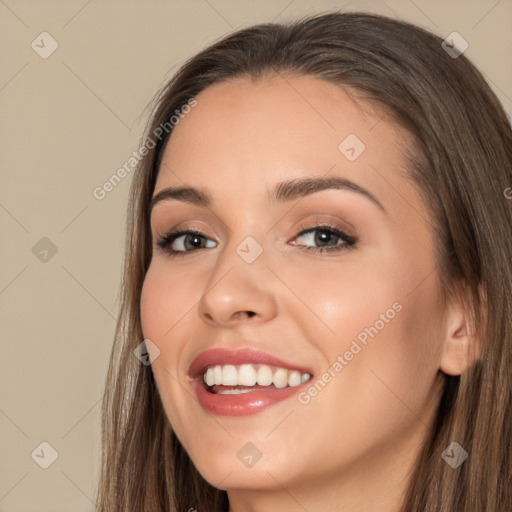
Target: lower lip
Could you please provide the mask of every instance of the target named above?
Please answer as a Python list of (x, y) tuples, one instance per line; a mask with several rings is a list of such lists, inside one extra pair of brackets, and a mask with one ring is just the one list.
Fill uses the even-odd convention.
[(207, 411), (214, 414), (226, 416), (244, 416), (258, 413), (277, 403), (285, 400), (297, 394), (298, 392), (306, 383), (297, 386), (263, 391), (255, 391), (237, 394), (224, 394), (212, 393), (208, 391), (200, 381), (194, 380), (192, 385), (202, 407)]

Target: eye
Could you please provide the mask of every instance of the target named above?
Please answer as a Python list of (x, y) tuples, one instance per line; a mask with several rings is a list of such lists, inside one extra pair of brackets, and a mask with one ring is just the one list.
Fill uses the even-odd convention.
[[(334, 252), (349, 249), (355, 246), (357, 240), (353, 237), (348, 235), (336, 226), (328, 223), (324, 223), (311, 226), (301, 230), (295, 239), (302, 238), (307, 242), (317, 244), (317, 246), (307, 246), (293, 242), (292, 245), (298, 245), (299, 249), (307, 251), (324, 252)], [(318, 234), (314, 235), (315, 231)]]
[(157, 245), (162, 251), (173, 257), (177, 255), (184, 255), (192, 250), (203, 249), (205, 246), (202, 241), (207, 239), (202, 233), (189, 230), (188, 231), (182, 230), (171, 231), (158, 240)]
[[(297, 246), (300, 250), (320, 252), (332, 252), (344, 250), (351, 248), (356, 244), (357, 240), (353, 237), (344, 233), (341, 229), (334, 225), (327, 223), (317, 224), (306, 227), (302, 227), (300, 233), (292, 240), (296, 240), (302, 237), (307, 242), (316, 244), (321, 246), (306, 246), (295, 242), (291, 242), (292, 245)], [(216, 243), (209, 239), (203, 234), (197, 231), (191, 230), (175, 230), (167, 233), (157, 241), (157, 245), (160, 250), (172, 258), (179, 255), (183, 256), (190, 252), (202, 249), (215, 247)], [(314, 231), (318, 233), (317, 236), (313, 236)]]

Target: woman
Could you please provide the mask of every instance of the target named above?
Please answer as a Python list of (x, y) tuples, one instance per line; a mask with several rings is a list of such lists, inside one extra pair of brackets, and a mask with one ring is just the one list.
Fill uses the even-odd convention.
[(141, 148), (142, 158), (132, 184), (121, 312), (111, 359), (103, 411), (104, 455), (98, 501), (98, 511), (225, 511), (324, 510), (399, 512), (455, 511), (476, 512), (512, 509), (511, 422), (507, 409), (512, 403), (510, 369), (512, 362), (512, 204), (506, 193), (512, 183), (512, 136), (504, 110), (480, 74), (465, 56), (447, 52), (440, 38), (407, 23), (369, 14), (329, 13), (287, 25), (265, 24), (234, 32), (190, 59), (160, 93)]

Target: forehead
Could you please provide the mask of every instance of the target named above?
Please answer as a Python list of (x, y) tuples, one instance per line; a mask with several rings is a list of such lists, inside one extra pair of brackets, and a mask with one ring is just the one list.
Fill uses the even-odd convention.
[[(318, 143), (319, 139), (325, 139), (326, 145), (341, 138), (347, 129), (360, 134), (370, 130), (390, 115), (383, 107), (357, 99), (360, 95), (353, 89), (337, 85), (311, 76), (293, 75), (273, 75), (255, 80), (249, 77), (239, 77), (210, 85), (196, 97), (197, 105), (190, 114), (183, 117), (175, 128), (170, 140), (170, 148), (182, 143), (189, 144), (194, 142), (199, 134), (209, 137), (203, 143), (214, 142), (229, 145), (241, 138), (252, 138), (251, 147), (264, 141), (266, 145), (279, 145), (286, 149), (289, 136), (292, 142), (298, 138), (305, 137)], [(384, 122), (386, 129), (395, 132), (399, 137), (403, 137), (396, 123)]]
[(412, 145), (411, 137), (385, 111), (358, 99), (355, 91), (309, 76), (273, 76), (257, 80), (242, 77), (209, 86), (196, 96), (197, 105), (181, 118), (174, 130), (165, 151), (155, 189), (186, 184), (197, 187), (206, 187), (221, 195), (239, 194), (241, 189), (247, 194), (261, 192), (267, 194), (271, 183), (296, 177), (332, 175), (345, 177), (372, 191), (377, 196), (395, 194), (393, 188), (410, 187), (402, 175), (406, 174), (403, 148)]

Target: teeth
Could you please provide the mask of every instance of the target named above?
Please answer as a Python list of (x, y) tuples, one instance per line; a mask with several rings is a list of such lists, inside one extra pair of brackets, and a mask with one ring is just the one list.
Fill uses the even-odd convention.
[(301, 383), (307, 382), (311, 377), (311, 375), (307, 374), (302, 374), (301, 377)]
[(220, 365), (216, 365), (213, 370), (214, 384), (216, 385), (220, 385), (222, 382), (222, 368)]
[(273, 380), (275, 387), (279, 388), (283, 388), (287, 386), (288, 382), (288, 373), (286, 370), (279, 368), (274, 374)]
[(232, 390), (227, 390), (221, 391), (217, 394), (236, 394), (249, 393), (253, 391), (250, 389), (234, 389)]
[(301, 383), (301, 376), (299, 372), (297, 371), (293, 371), (289, 373), (288, 378), (288, 385), (292, 387), (297, 386)]
[(269, 366), (263, 365), (258, 369), (257, 376), (257, 381), (258, 385), (263, 386), (268, 386), (272, 384), (273, 375), (272, 370)]
[(211, 368), (209, 368), (206, 373), (204, 377), (204, 380), (208, 386), (213, 386), (215, 382), (214, 374), (214, 370)]
[(236, 367), (232, 365), (225, 365), (222, 369), (222, 384), (225, 385), (234, 385), (232, 386), (238, 385), (238, 373)]
[(257, 376), (256, 371), (252, 365), (248, 364), (243, 364), (240, 368), (238, 372), (238, 384), (245, 386), (254, 386), (257, 380)]
[[(269, 386), (273, 383), (276, 388), (293, 387), (297, 386), (309, 380), (312, 376), (307, 373), (302, 374), (295, 370), (290, 370), (263, 365), (243, 364), (239, 366), (229, 365), (218, 365), (208, 368), (203, 377), (204, 382), (209, 386), (217, 385), (232, 386), (244, 386), (251, 387), (256, 385), (263, 386)], [(222, 392), (222, 394), (235, 394), (252, 391), (251, 390), (243, 390), (227, 390)]]

